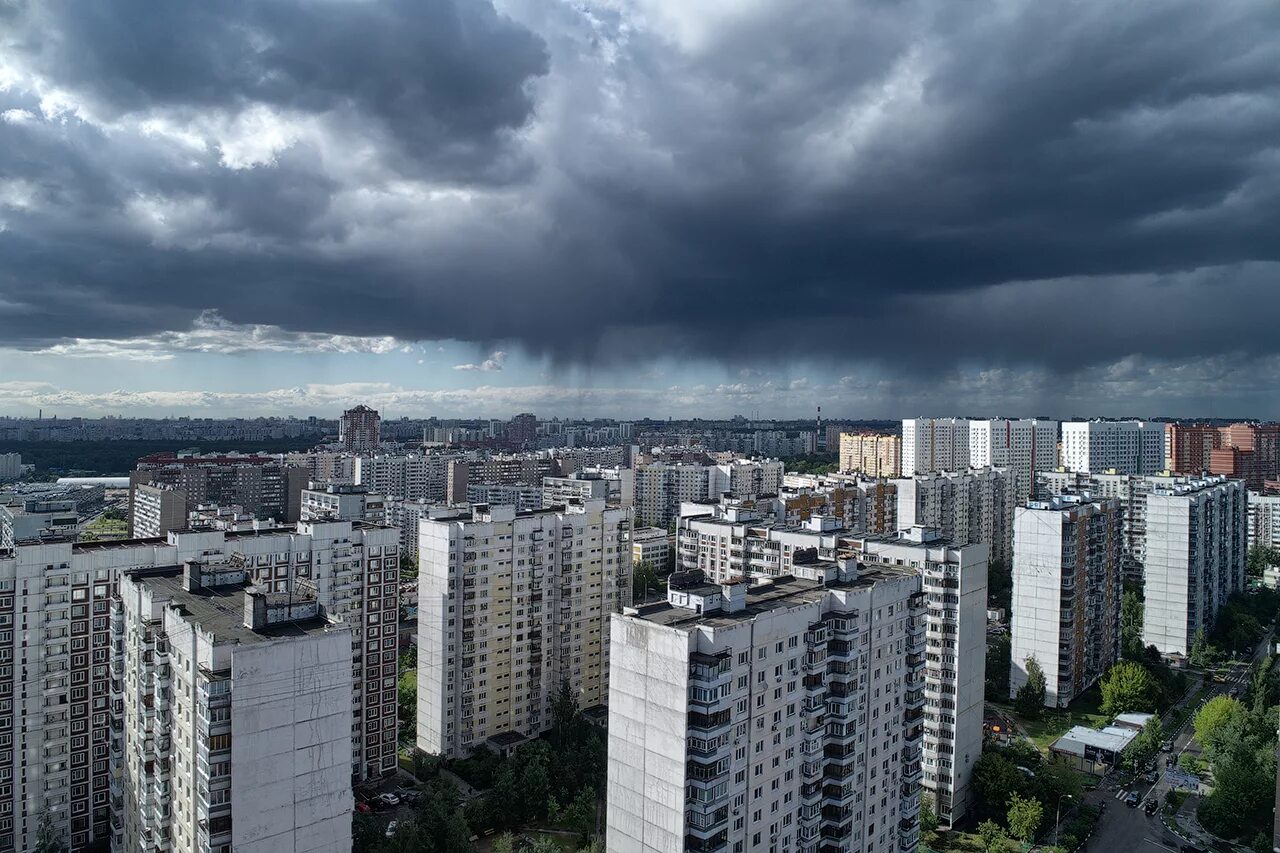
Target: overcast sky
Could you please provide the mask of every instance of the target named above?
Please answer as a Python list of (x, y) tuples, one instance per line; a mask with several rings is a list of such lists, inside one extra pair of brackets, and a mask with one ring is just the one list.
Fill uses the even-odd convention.
[(1257, 2), (789, 2), (774, 0), (291, 0), (195, 2), (0, 0), (0, 414), (327, 414), (361, 399), (396, 415), (726, 415), (890, 417), (922, 414), (1280, 416), (1280, 3)]

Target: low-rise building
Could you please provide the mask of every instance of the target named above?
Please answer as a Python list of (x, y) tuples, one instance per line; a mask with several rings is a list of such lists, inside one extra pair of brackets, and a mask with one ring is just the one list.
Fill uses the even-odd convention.
[(675, 554), (674, 537), (663, 528), (636, 528), (631, 532), (630, 539), (632, 546), (633, 566), (642, 563), (647, 563), (660, 573), (665, 573), (674, 569), (674, 558)]
[(70, 500), (37, 500), (25, 500), (19, 505), (0, 505), (0, 548), (12, 548), (18, 541), (65, 538), (76, 539), (80, 526), (75, 502)]
[(301, 492), (301, 520), (337, 520), (360, 521), (372, 524), (382, 524), (386, 522), (386, 500), (383, 495), (371, 493), (364, 486), (341, 484), (313, 484)]

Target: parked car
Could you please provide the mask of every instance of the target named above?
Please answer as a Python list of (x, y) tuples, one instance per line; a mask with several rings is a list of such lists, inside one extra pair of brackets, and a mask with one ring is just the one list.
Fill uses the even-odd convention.
[(1174, 744), (1173, 740), (1165, 740), (1161, 747), (1163, 752), (1170, 752), (1174, 749)]
[(1147, 801), (1144, 810), (1147, 815), (1152, 815), (1158, 810), (1158, 800), (1152, 799)]
[(394, 807), (400, 805), (401, 799), (395, 794), (390, 792), (386, 792), (381, 794), (377, 797), (377, 801), (388, 807)]
[(1141, 800), (1141, 798), (1137, 792), (1131, 792), (1125, 799), (1126, 804), (1130, 807), (1137, 807)]
[(398, 828), (398, 821), (393, 819), (388, 824), (385, 831), (385, 837), (390, 838), (394, 836)]
[(362, 814), (370, 814), (373, 810), (369, 804), (365, 802), (359, 802), (355, 804), (355, 811)]

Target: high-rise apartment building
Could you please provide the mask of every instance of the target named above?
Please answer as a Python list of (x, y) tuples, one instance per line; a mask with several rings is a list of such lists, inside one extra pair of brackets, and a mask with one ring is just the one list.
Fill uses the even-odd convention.
[(601, 499), (620, 506), (622, 497), (622, 478), (609, 478), (597, 472), (575, 472), (569, 476), (559, 477), (543, 477), (542, 482), (542, 506), (547, 507), (564, 505), (573, 500), (579, 501)]
[(79, 518), (75, 501), (67, 499), (63, 500), (29, 499), (17, 505), (0, 505), (0, 548), (11, 548), (19, 541), (37, 539), (76, 538), (80, 529)]
[(898, 477), (901, 471), (902, 439), (896, 435), (873, 433), (850, 433), (846, 432), (839, 435), (839, 462), (840, 470), (845, 473), (862, 473), (871, 477)]
[(18, 479), (23, 472), (22, 456), (18, 453), (0, 453), (0, 481)]
[(1147, 475), (1159, 473), (1163, 468), (1165, 456), (1165, 424), (1145, 421), (1095, 421), (1066, 422), (1062, 423), (1062, 466), (1070, 471), (1098, 473), (1113, 471), (1118, 473)]
[(383, 495), (371, 493), (363, 486), (341, 484), (330, 484), (322, 486), (315, 485), (301, 492), (301, 520), (308, 521), (342, 520), (363, 522), (380, 525), (387, 522), (387, 502)]
[(1248, 547), (1259, 545), (1280, 549), (1280, 495), (1266, 495), (1251, 491), (1248, 495)]
[(1122, 518), (1120, 504), (1116, 499), (1089, 501), (1076, 496), (1065, 496), (1046, 501), (1034, 501), (1015, 509), (1014, 528), (1010, 697), (1026, 682), (1027, 660), (1035, 658), (1046, 678), (1045, 706), (1062, 708), (1099, 679), (1118, 658), (1122, 583), (1121, 560)]
[(380, 445), (380, 416), (378, 412), (364, 405), (359, 405), (343, 412), (339, 422), (339, 441), (345, 450), (354, 453), (376, 453)]
[[(402, 499), (441, 502), (449, 498), (450, 464), (461, 459), (461, 454), (452, 452), (429, 452), (420, 454), (359, 456), (354, 458), (353, 471), (354, 482), (377, 494)], [(464, 479), (456, 501), (464, 501), (466, 484)]]
[(418, 695), (417, 747), (426, 753), (462, 757), (483, 744), (503, 750), (551, 726), (551, 704), (562, 682), (568, 683), (582, 709), (606, 702), (609, 658), (608, 618), (630, 600), (631, 582), (630, 511), (595, 500), (564, 508), (518, 513), (510, 506), (479, 506), (444, 517), (421, 519), (419, 548)]
[(916, 418), (902, 420), (901, 473), (906, 476), (937, 471), (946, 471), (967, 468), (969, 464), (969, 421), (953, 418)]
[(926, 602), (925, 732), (923, 744), (924, 788), (932, 794), (936, 816), (948, 827), (970, 814), (976, 803), (970, 787), (973, 767), (982, 751), (984, 709), (988, 556), (985, 544), (952, 545), (934, 529), (916, 527), (897, 535), (842, 541), (840, 554), (862, 562), (904, 567), (921, 574)]
[(166, 536), (170, 531), (188, 528), (188, 514), (187, 497), (184, 490), (170, 485), (139, 483), (132, 488), (131, 523), (130, 535), (134, 538), (150, 538)]
[(925, 624), (920, 575), (906, 568), (830, 561), (813, 579), (781, 577), (750, 587), (740, 579), (717, 585), (689, 575), (673, 578), (667, 601), (630, 610), (612, 620), (606, 848), (612, 853), (655, 851), (857, 851), (861, 853), (908, 853), (918, 848), (924, 706)]
[(1215, 425), (1182, 423), (1167, 423), (1165, 427), (1165, 468), (1174, 473), (1197, 475), (1209, 470), (1211, 451), (1222, 446), (1221, 429)]
[(1057, 468), (1058, 422), (1050, 420), (1028, 419), (993, 419), (969, 421), (969, 464), (975, 468), (990, 467), (1006, 469), (1014, 504), (1024, 502), (1034, 495), (1036, 472)]
[(1242, 479), (1249, 489), (1262, 490), (1264, 481), (1280, 476), (1280, 424), (1237, 423), (1221, 428), (1221, 446), (1210, 451), (1208, 471), (1235, 479)]
[[(287, 466), (270, 456), (229, 454), (181, 455), (163, 453), (144, 457), (138, 461), (137, 469), (130, 474), (131, 526), (137, 486), (145, 483), (178, 489), (185, 495), (188, 513), (203, 504), (238, 505), (256, 517), (290, 523), (299, 520), (301, 491), (308, 485), (306, 469)], [(135, 531), (134, 538), (144, 538)]]
[(518, 450), (536, 448), (538, 444), (537, 437), (537, 417), (531, 413), (522, 413), (514, 416), (506, 427), (506, 434), (507, 444), (512, 448)]
[(147, 569), (125, 575), (120, 582), (120, 605), (113, 627), (115, 665), (124, 674), (116, 696), (120, 734), (114, 739), (111, 763), (117, 793), (112, 811), (118, 851), (258, 851), (301, 850), (346, 853), (351, 845), (352, 706), (355, 689), (351, 624), (328, 617), (309, 579), (299, 579), (288, 592), (268, 592), (247, 583), (247, 566), (207, 566), (191, 560), (182, 568)]
[(777, 495), (781, 489), (784, 467), (780, 460), (735, 460), (721, 465), (705, 465), (694, 463), (649, 462), (638, 465), (634, 473), (634, 504), (637, 523), (643, 526), (667, 527), (678, 517), (680, 504), (686, 502), (716, 500), (724, 496), (741, 499), (753, 498), (763, 495)]
[(991, 560), (1009, 561), (1012, 543), (1012, 514), (1016, 502), (1008, 471), (1001, 467), (924, 474), (894, 481), (897, 497), (897, 529), (906, 530), (919, 526), (940, 530), (944, 539), (957, 544), (978, 543), (986, 545)]
[(1165, 655), (1187, 656), (1197, 631), (1211, 632), (1217, 612), (1232, 593), (1244, 590), (1246, 579), (1248, 520), (1247, 493), (1242, 482), (1215, 476), (1154, 489), (1146, 499), (1146, 527), (1143, 644), (1153, 645)]
[(0, 554), (0, 696), (13, 697), (13, 709), (0, 705), (0, 815), (12, 823), (0, 825), (0, 849), (32, 850), (40, 818), (46, 814), (74, 853), (113, 835), (109, 822), (111, 796), (121, 796), (120, 777), (110, 791), (109, 752), (113, 744), (121, 752), (123, 728), (116, 701), (126, 689), (121, 660), (113, 659), (112, 625), (122, 617), (111, 610), (120, 576), (127, 571), (180, 566), (189, 561), (239, 570), (265, 592), (288, 593), (303, 579), (314, 585), (316, 598), (327, 614), (351, 626), (354, 693), (348, 728), (352, 737), (349, 779), (358, 780), (393, 772), (396, 766), (396, 695), (399, 533), (394, 529), (347, 522), (304, 522), (275, 530), (172, 532), (165, 538), (83, 543), (64, 541), (23, 544)]

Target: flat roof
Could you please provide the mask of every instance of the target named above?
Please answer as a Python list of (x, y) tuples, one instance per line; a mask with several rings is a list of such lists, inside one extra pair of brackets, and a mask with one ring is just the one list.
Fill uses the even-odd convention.
[(916, 571), (892, 566), (875, 565), (861, 569), (856, 580), (825, 583), (788, 576), (773, 578), (770, 583), (748, 587), (744, 609), (733, 613), (719, 611), (701, 614), (691, 609), (673, 605), (666, 601), (644, 606), (636, 609), (635, 617), (666, 626), (691, 626), (703, 624), (713, 627), (723, 627), (735, 624), (772, 610), (821, 600), (828, 590), (850, 590), (869, 587), (880, 581), (916, 576)]
[(1072, 728), (1051, 745), (1053, 750), (1083, 756), (1086, 747), (1093, 747), (1115, 753), (1121, 752), (1139, 734), (1135, 729), (1109, 726), (1100, 730), (1078, 725)]
[(149, 573), (135, 579), (151, 588), (157, 596), (169, 599), (171, 604), (183, 609), (187, 620), (213, 634), (217, 639), (238, 643), (254, 643), (285, 637), (300, 637), (322, 633), (331, 624), (323, 615), (303, 620), (276, 623), (264, 629), (256, 631), (244, 625), (245, 596), (248, 584), (206, 588), (191, 593), (184, 589), (181, 569), (159, 573)]

